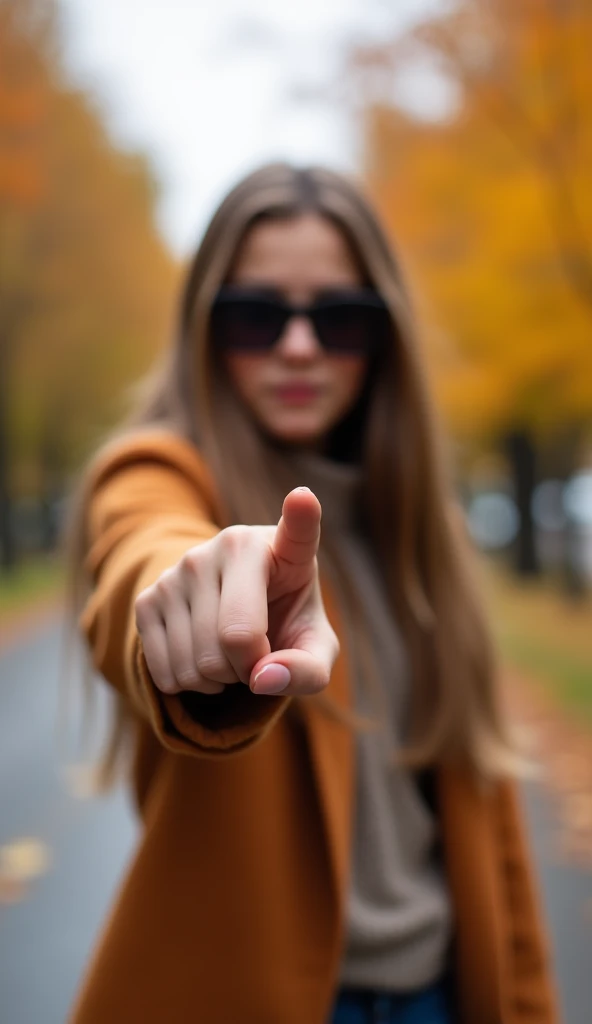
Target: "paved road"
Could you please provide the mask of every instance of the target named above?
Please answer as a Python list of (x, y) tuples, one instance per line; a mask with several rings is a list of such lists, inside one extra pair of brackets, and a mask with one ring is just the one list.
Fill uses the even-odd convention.
[[(96, 933), (134, 845), (136, 829), (131, 811), (121, 790), (107, 799), (89, 802), (68, 795), (60, 766), (66, 760), (57, 747), (54, 727), (58, 703), (59, 629), (50, 625), (0, 656), (0, 846), (22, 836), (34, 836), (48, 844), (54, 856), (51, 870), (33, 884), (27, 899), (11, 905), (0, 905), (0, 1021), (4, 1024), (62, 1024)], [(552, 809), (542, 790), (531, 788), (526, 793), (527, 810), (553, 938), (566, 1024), (589, 1024), (592, 1019), (592, 875), (557, 863), (553, 847), (554, 827)], [(105, 718), (103, 703), (98, 707), (99, 718)]]

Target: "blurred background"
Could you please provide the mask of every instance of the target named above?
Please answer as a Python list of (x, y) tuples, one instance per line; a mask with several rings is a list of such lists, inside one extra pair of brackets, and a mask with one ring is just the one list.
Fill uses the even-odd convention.
[[(129, 391), (170, 337), (180, 273), (216, 204), (239, 176), (270, 158), (325, 163), (358, 177), (378, 208), (404, 261), (414, 293), (434, 390), (451, 439), (451, 456), (457, 487), (480, 558), (482, 580), (501, 654), (505, 690), (525, 743), (544, 768), (539, 782), (525, 786), (525, 803), (551, 928), (566, 1024), (586, 1024), (592, 992), (592, 165), (592, 7), (590, 0), (330, 0), (281, 5), (267, 0), (218, 0), (214, 6), (174, 0), (0, 0), (0, 1019), (7, 1024), (60, 1024), (135, 837), (135, 824), (123, 792), (90, 800), (82, 752), (55, 730), (60, 701), (60, 630), (64, 572), (57, 546), (69, 491), (85, 458), (125, 411)], [(98, 722), (108, 713), (98, 693)]]

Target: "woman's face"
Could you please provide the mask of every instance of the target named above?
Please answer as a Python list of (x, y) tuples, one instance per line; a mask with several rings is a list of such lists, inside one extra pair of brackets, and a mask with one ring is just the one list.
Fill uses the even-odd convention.
[[(224, 352), (225, 364), (233, 386), (255, 419), (270, 434), (288, 443), (318, 447), (329, 430), (338, 423), (356, 402), (363, 387), (368, 359), (364, 354), (337, 354), (325, 352), (310, 321), (300, 315), (288, 321), (276, 344), (266, 353)], [(290, 303), (301, 305), (312, 303), (319, 292), (362, 287), (363, 282), (353, 255), (343, 235), (329, 220), (315, 214), (307, 214), (288, 220), (271, 220), (253, 226), (242, 242), (229, 281), (234, 286), (272, 289)]]

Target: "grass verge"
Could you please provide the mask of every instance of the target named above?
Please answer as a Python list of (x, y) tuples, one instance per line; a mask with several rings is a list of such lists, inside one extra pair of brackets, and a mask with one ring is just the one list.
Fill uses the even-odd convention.
[(55, 596), (57, 601), (62, 594), (65, 578), (65, 570), (62, 560), (56, 555), (38, 557), (25, 560), (9, 573), (0, 572), (0, 615), (4, 620), (25, 612), (40, 602), (48, 600)]
[(569, 600), (550, 584), (519, 581), (488, 563), (483, 570), (486, 597), (496, 638), (504, 661), (539, 681), (565, 709), (592, 724), (592, 601), (590, 597), (578, 603)]

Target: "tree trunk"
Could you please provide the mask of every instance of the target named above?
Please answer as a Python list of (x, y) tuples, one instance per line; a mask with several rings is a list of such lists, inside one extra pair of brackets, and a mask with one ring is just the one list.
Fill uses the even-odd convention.
[(512, 473), (515, 499), (519, 517), (519, 528), (514, 547), (514, 566), (517, 573), (522, 576), (532, 577), (540, 575), (540, 565), (537, 551), (535, 525), (532, 513), (532, 499), (537, 480), (536, 471), (536, 449), (531, 435), (525, 430), (517, 430), (508, 434), (505, 439), (505, 449)]
[(39, 460), (41, 480), (40, 508), (41, 518), (41, 541), (42, 549), (45, 553), (54, 551), (59, 539), (59, 527), (56, 517), (56, 504), (63, 495), (62, 483), (64, 470), (60, 432), (59, 426), (60, 422), (58, 410), (54, 406), (54, 401), (50, 401), (48, 410), (42, 430), (39, 451)]
[(14, 534), (12, 516), (12, 500), (10, 476), (8, 413), (8, 397), (9, 355), (7, 338), (0, 335), (0, 571), (10, 572), (14, 567), (17, 559), (16, 544)]
[[(582, 539), (578, 526), (566, 509), (563, 531), (563, 550), (562, 585), (567, 596), (576, 600), (580, 599), (587, 593), (587, 588), (583, 565)], [(582, 431), (576, 424), (567, 427), (555, 437), (554, 441), (548, 448), (545, 457), (546, 469), (549, 475), (561, 481), (565, 485), (579, 467), (582, 437)]]

